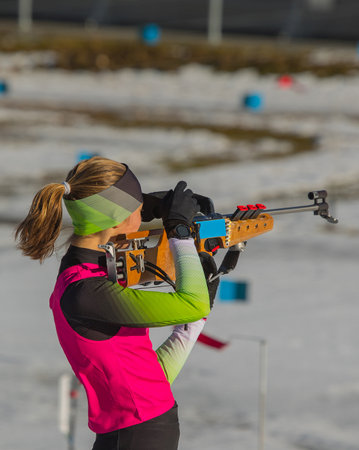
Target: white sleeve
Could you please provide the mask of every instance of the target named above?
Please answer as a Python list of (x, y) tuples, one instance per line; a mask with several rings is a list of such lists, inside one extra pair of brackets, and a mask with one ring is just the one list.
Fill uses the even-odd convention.
[(169, 382), (172, 384), (182, 368), (194, 346), (205, 324), (205, 319), (199, 319), (201, 320), (184, 325), (179, 325), (175, 326), (172, 333), (160, 347), (156, 351), (158, 359)]

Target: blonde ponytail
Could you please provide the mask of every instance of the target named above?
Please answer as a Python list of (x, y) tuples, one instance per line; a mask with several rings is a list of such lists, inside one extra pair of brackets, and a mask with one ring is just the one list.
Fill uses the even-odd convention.
[(56, 240), (60, 234), (62, 222), (62, 200), (65, 190), (64, 184), (53, 183), (45, 186), (35, 195), (27, 217), (23, 220), (17, 228), (15, 234), (15, 239), (18, 240), (18, 248), (22, 250), (23, 254), (41, 262), (46, 258), (53, 254)]
[(55, 247), (55, 242), (61, 232), (63, 211), (62, 208), (62, 198), (69, 200), (77, 200), (97, 193), (111, 186), (124, 175), (126, 168), (122, 163), (101, 157), (95, 157), (82, 161), (75, 166), (68, 174), (66, 178), (67, 187), (62, 183), (55, 183), (49, 184), (42, 188), (35, 196), (27, 216), (17, 228), (15, 232), (15, 238), (18, 242), (18, 248), (22, 250), (23, 254), (41, 262), (46, 258), (53, 254)]

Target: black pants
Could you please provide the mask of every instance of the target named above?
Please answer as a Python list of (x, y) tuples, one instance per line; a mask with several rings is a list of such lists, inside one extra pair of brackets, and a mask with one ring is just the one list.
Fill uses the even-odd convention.
[(180, 432), (179, 431), (177, 404), (175, 406), (162, 415), (147, 421), (130, 427), (103, 434), (97, 434), (95, 443), (92, 450), (177, 450)]

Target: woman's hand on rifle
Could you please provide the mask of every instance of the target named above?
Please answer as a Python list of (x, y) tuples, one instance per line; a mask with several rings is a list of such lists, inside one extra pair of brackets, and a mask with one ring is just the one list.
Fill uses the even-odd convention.
[(162, 217), (165, 230), (168, 236), (171, 236), (171, 233), (177, 225), (182, 224), (191, 228), (194, 216), (200, 211), (198, 201), (194, 198), (192, 190), (186, 189), (187, 183), (181, 180), (176, 186), (173, 192), (169, 191), (170, 193), (164, 201), (164, 208)]

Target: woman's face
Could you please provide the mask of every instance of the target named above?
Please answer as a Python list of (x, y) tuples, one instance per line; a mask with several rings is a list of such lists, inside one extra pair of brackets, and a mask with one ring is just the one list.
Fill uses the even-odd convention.
[(142, 219), (141, 218), (142, 203), (141, 206), (129, 216), (129, 222), (128, 227), (132, 230), (127, 232), (128, 233), (133, 232), (137, 232), (140, 227)]
[(113, 236), (115, 236), (121, 234), (127, 234), (137, 232), (141, 224), (141, 215), (142, 203), (139, 208), (138, 208), (126, 219), (120, 224), (115, 227), (113, 227), (114, 231)]

